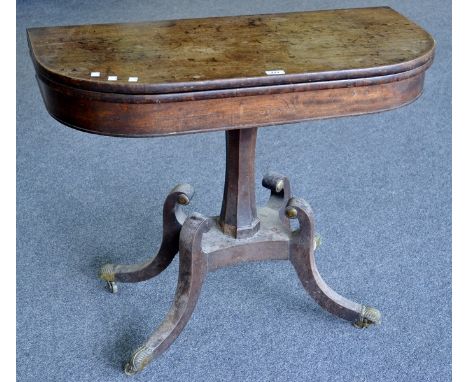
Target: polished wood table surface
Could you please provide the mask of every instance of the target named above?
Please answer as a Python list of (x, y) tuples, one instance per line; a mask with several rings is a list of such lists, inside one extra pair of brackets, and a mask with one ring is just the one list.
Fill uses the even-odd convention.
[[(163, 239), (157, 256), (144, 263), (135, 265), (105, 264), (99, 273), (113, 292), (117, 292), (117, 282), (138, 282), (156, 276), (168, 266), (176, 254), (180, 255), (179, 281), (174, 302), (166, 318), (142, 346), (133, 353), (125, 367), (126, 374), (134, 374), (169, 347), (188, 322), (197, 301), (204, 278), (209, 271), (246, 261), (282, 259), (291, 261), (304, 287), (323, 308), (361, 328), (381, 321), (380, 313), (377, 309), (351, 301), (333, 291), (322, 279), (316, 267), (314, 253), (321, 241), (315, 233), (312, 211), (305, 200), (292, 196), (288, 177), (275, 173), (266, 174), (261, 184), (272, 193), (267, 205), (256, 208), (254, 167), (257, 127), (315, 119), (370, 113), (399, 107), (415, 100), (422, 92), (425, 72), (431, 64), (434, 56), (435, 42), (427, 32), (390, 7), (368, 8), (131, 23), (28, 28), (28, 42), (42, 96), (49, 113), (60, 122), (74, 128), (97, 134), (128, 137), (149, 137), (226, 130), (226, 174), (222, 208), (219, 217), (207, 217), (196, 213), (186, 218), (182, 209), (193, 197), (193, 188), (187, 184), (179, 184), (169, 193), (164, 204)], [(299, 228), (292, 231), (289, 219), (298, 219)], [(292, 129), (285, 140), (298, 139)]]

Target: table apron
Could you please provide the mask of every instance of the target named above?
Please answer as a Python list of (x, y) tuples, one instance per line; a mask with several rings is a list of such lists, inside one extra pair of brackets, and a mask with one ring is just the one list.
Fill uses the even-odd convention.
[(263, 94), (257, 95), (163, 103), (130, 103), (110, 102), (101, 97), (86, 97), (61, 85), (38, 78), (41, 93), (49, 113), (60, 122), (77, 129), (102, 135), (136, 137), (147, 137), (255, 127), (297, 122), (306, 120), (363, 114), (387, 110), (399, 107), (415, 100), (422, 93), (424, 78), (424, 70), (412, 76), (393, 82), (361, 86), (272, 94)]

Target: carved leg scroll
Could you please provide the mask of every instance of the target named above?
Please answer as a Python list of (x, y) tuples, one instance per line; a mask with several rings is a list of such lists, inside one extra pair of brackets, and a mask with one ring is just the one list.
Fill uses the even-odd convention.
[[(262, 186), (271, 190), (270, 198), (267, 203), (266, 207), (272, 209), (277, 210), (280, 221), (287, 227), (290, 228), (290, 223), (286, 214), (286, 207), (292, 195), (290, 183), (289, 179), (285, 176), (274, 172), (269, 172), (262, 178)], [(321, 237), (319, 234), (315, 234), (314, 239), (314, 251), (321, 245)]]
[(201, 250), (201, 242), (203, 234), (207, 232), (213, 223), (212, 219), (206, 218), (199, 214), (194, 214), (187, 219), (182, 228), (180, 235), (180, 253), (179, 278), (175, 298), (171, 308), (163, 322), (149, 338), (146, 343), (134, 352), (130, 360), (125, 366), (125, 374), (132, 375), (140, 371), (157, 356), (166, 350), (176, 339), (187, 323), (195, 307), (207, 269), (207, 262), (205, 253)]
[(285, 209), (288, 202), (291, 197), (291, 189), (289, 180), (286, 176), (273, 172), (269, 172), (263, 177), (262, 182), (262, 186), (266, 188), (271, 190), (270, 198), (267, 203), (266, 207), (276, 210), (278, 210), (280, 221), (289, 228), (290, 224), (285, 214)]
[(180, 231), (186, 217), (180, 206), (189, 204), (194, 192), (193, 187), (188, 184), (180, 184), (173, 188), (167, 197), (164, 204), (163, 211), (163, 234), (160, 248), (156, 256), (152, 259), (142, 264), (126, 265), (107, 264), (102, 267), (100, 273), (100, 278), (108, 283), (110, 289), (114, 294), (117, 290), (116, 282), (138, 282), (147, 280), (157, 275), (167, 268), (174, 258), (178, 251)]
[(310, 207), (304, 200), (297, 198), (291, 198), (286, 208), (286, 215), (290, 218), (298, 218), (300, 227), (299, 229), (293, 232), (290, 242), (290, 259), (295, 269), (302, 284), (306, 290), (318, 303), (321, 306), (329, 312), (343, 319), (353, 322), (356, 327), (363, 328), (375, 323), (380, 323), (381, 319), (381, 313), (375, 308), (366, 306), (353, 302), (338, 294), (327, 285), (319, 273), (315, 262), (313, 236), (314, 238), (314, 224), (312, 212)]

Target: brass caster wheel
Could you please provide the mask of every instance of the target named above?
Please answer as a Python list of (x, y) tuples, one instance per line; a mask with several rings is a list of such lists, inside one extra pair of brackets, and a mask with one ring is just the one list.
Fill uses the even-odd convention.
[(133, 368), (131, 364), (130, 363), (126, 363), (124, 367), (124, 373), (128, 376), (132, 376), (136, 374), (137, 372), (137, 370)]
[(322, 239), (320, 235), (318, 234), (317, 233), (314, 237), (314, 251), (318, 249), (321, 245), (322, 243)]
[(116, 282), (112, 281), (107, 281), (106, 284), (109, 291), (114, 294), (117, 293), (118, 289)]

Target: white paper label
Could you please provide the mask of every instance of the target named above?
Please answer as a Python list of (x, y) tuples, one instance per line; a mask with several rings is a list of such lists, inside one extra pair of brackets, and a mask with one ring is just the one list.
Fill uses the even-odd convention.
[(100, 77), (100, 72), (91, 72), (90, 75), (92, 77)]
[(108, 77), (108, 81), (115, 81), (119, 78), (117, 76), (113, 75), (109, 76)]
[(285, 71), (283, 70), (277, 69), (279, 70), (268, 70), (264, 72), (268, 75), (284, 75), (285, 73)]
[(128, 80), (128, 82), (136, 82), (138, 81), (138, 77), (129, 77)]

